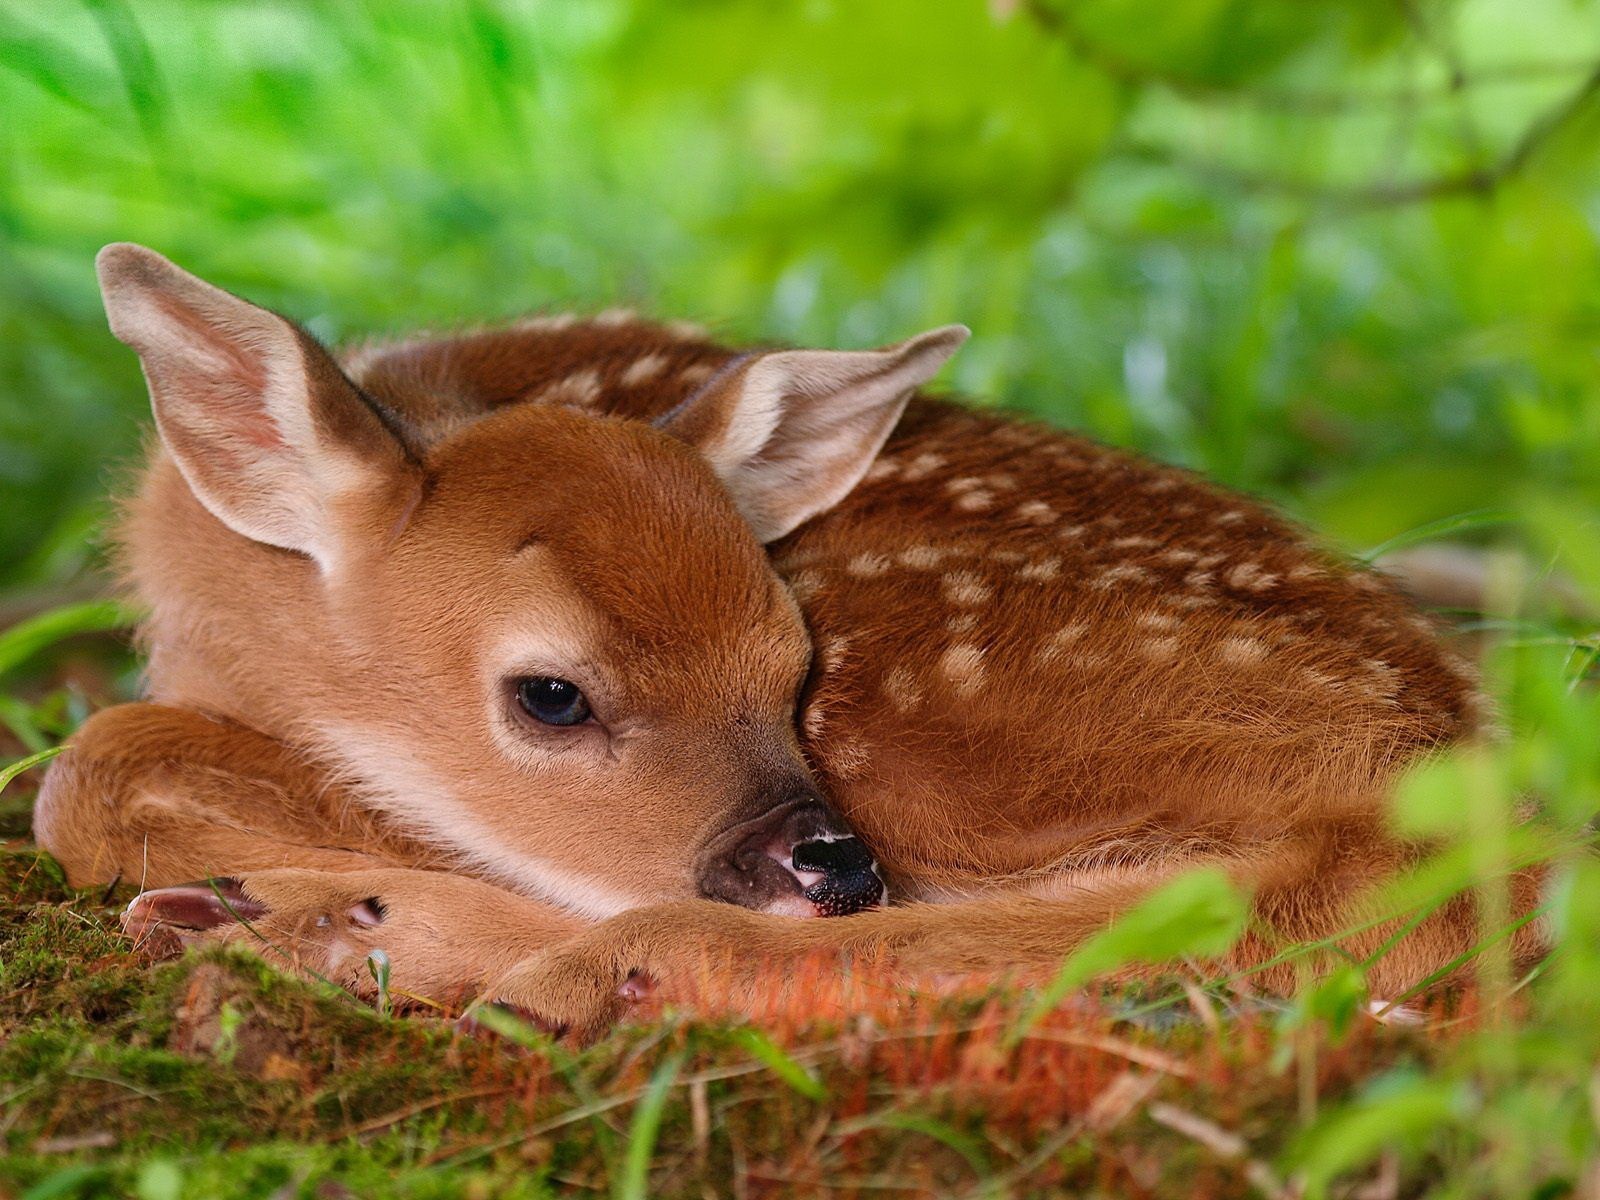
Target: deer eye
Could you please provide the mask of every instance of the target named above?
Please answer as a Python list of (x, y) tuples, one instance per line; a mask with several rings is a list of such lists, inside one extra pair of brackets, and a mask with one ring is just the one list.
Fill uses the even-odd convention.
[(541, 723), (554, 726), (571, 726), (581, 724), (591, 716), (591, 710), (581, 690), (569, 681), (554, 677), (531, 677), (519, 681), (516, 688), (516, 697), (521, 708), (530, 716)]

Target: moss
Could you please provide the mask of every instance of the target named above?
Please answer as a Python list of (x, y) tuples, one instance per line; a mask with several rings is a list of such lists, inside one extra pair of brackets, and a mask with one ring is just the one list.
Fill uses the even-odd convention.
[[(1150, 1117), (1150, 1104), (1167, 1101), (1247, 1140), (1257, 1163), (1269, 1162), (1287, 1146), (1301, 1083), (1283, 1064), (1278, 1010), (1240, 1002), (1218, 1028), (1197, 1018), (1182, 993), (1153, 981), (1082, 995), (1040, 1026), (1046, 1037), (1007, 1049), (1002, 1033), (1028, 1007), (1029, 995), (1007, 987), (919, 1000), (867, 987), (882, 1005), (868, 1014), (827, 1001), (826, 988), (770, 1016), (762, 1045), (788, 1053), (810, 1083), (773, 1066), (738, 1020), (660, 1016), (625, 1027), (585, 1051), (464, 1037), (438, 1018), (381, 1016), (338, 991), (280, 973), (243, 947), (207, 947), (161, 963), (138, 957), (115, 923), (122, 896), (68, 890), (47, 856), (23, 848), (0, 854), (0, 1088), (7, 1102), (0, 1153), (0, 1194), (234, 1198), (348, 1196), (534, 1198), (581, 1189), (613, 1190), (626, 1157), (634, 1103), (668, 1056), (682, 1055), (681, 1077), (701, 1082), (668, 1090), (652, 1158), (651, 1195), (696, 1197), (739, 1177), (756, 1194), (809, 1195), (857, 1180), (958, 1195), (991, 1174), (1019, 1173), (1011, 1194), (1251, 1196), (1250, 1160), (1229, 1159)], [(1332, 1111), (1397, 1063), (1438, 1070), (1453, 1040), (1364, 1024), (1344, 1040), (1317, 1045), (1318, 1102)], [(1106, 1102), (1132, 1076), (1153, 1085), (1123, 1111)], [(1442, 1173), (1433, 1159), (1407, 1170)]]

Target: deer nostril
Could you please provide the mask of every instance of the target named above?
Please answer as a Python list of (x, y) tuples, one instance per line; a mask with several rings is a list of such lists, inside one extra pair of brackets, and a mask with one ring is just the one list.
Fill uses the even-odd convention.
[(819, 839), (800, 843), (792, 849), (792, 863), (797, 870), (818, 871), (828, 874), (870, 870), (875, 862), (864, 844), (855, 837)]

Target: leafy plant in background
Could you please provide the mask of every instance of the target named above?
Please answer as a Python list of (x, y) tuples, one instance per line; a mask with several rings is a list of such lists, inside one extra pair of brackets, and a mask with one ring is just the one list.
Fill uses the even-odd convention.
[[(564, 1177), (620, 1195), (669, 1194), (709, 1177), (804, 1191), (803, 1164), (845, 1191), (912, 1179), (950, 1195), (1177, 1188), (1195, 1195), (1596, 1195), (1600, 1185), (1593, 1065), (1600, 1057), (1600, 876), (1589, 849), (1600, 793), (1600, 633), (1600, 10), (1593, 0), (1262, 0), (1078, 0), (842, 3), (503, 0), (297, 5), (221, 0), (90, 0), (41, 8), (0, 0), (0, 715), (5, 865), (0, 901), (0, 1184), (36, 1195), (251, 1196), (310, 1190), (322, 1176), (421, 1194), (542, 1194)], [(1272, 497), (1349, 547), (1374, 555), (1443, 538), (1479, 547), (1489, 602), (1459, 628), (1483, 642), (1507, 737), (1424, 766), (1401, 793), (1395, 817), (1439, 849), (1390, 899), (1406, 915), (1470, 887), (1486, 913), (1474, 994), (1412, 1035), (1395, 1022), (1414, 998), (1369, 996), (1357, 961), (1264, 1015), (1197, 962), (1238, 929), (1242, 906), (1214, 877), (1189, 878), (1065, 962), (1053, 987), (916, 1025), (811, 1030), (830, 1010), (781, 1011), (761, 1029), (665, 1019), (574, 1058), (502, 1013), (482, 1016), (523, 1058), (452, 1042), (430, 1025), (372, 1015), (229, 958), (150, 969), (129, 959), (101, 897), (75, 896), (23, 842), (33, 771), (93, 706), (131, 695), (129, 658), (105, 638), (134, 615), (103, 601), (102, 496), (136, 450), (146, 407), (134, 360), (105, 333), (89, 269), (95, 248), (136, 239), (299, 317), (331, 341), (560, 307), (630, 302), (662, 315), (709, 319), (733, 336), (860, 346), (954, 318), (976, 328), (955, 377), (965, 391), (1179, 461)], [(1532, 978), (1510, 977), (1500, 886), (1509, 863), (1552, 862), (1547, 910), (1559, 950)], [(995, 1080), (1068, 1045), (1135, 1046), (1138, 1079), (1063, 1058), (1048, 1078), (1058, 1127), (1040, 1131)], [(1128, 961), (1169, 962), (1181, 986), (1105, 995), (1093, 978)], [(273, 1081), (258, 1059), (276, 1037), (307, 1062), (347, 1063)], [(219, 994), (209, 1042), (177, 1017)], [(171, 1096), (213, 1115), (174, 1135)], [(1086, 987), (1106, 1027), (1071, 1025)], [(1323, 945), (1285, 949), (1307, 962), (1337, 954)]]

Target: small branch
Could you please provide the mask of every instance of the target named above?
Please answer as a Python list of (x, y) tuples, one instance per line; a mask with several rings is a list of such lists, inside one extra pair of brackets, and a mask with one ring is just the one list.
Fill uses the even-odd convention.
[(1333, 115), (1364, 108), (1387, 107), (1412, 101), (1453, 99), (1472, 88), (1566, 78), (1592, 70), (1596, 64), (1590, 59), (1530, 61), (1477, 68), (1470, 77), (1449, 66), (1450, 76), (1429, 88), (1377, 89), (1349, 92), (1270, 88), (1216, 83), (1129, 61), (1092, 40), (1062, 12), (1042, 0), (1026, 0), (1020, 6), (1040, 29), (1058, 37), (1084, 62), (1117, 81), (1133, 87), (1159, 86), (1196, 103), (1237, 104), (1271, 110)]
[[(1501, 159), (1424, 178), (1357, 185), (1332, 184), (1182, 156), (1159, 144), (1133, 142), (1123, 147), (1122, 154), (1172, 166), (1241, 190), (1279, 195), (1356, 210), (1396, 207), (1459, 195), (1488, 195), (1527, 166), (1540, 149), (1600, 92), (1600, 63), (1516, 64), (1479, 70), (1469, 77), (1452, 47), (1433, 31), (1417, 25), (1418, 39), (1432, 44), (1446, 68), (1447, 78), (1434, 94), (1459, 102), (1467, 89), (1492, 80), (1519, 79), (1554, 72), (1586, 71), (1583, 81), (1564, 99), (1533, 121)], [(1335, 112), (1378, 102), (1411, 106), (1425, 94), (1418, 89), (1353, 96), (1337, 93), (1288, 92), (1230, 86), (1192, 78), (1130, 62), (1092, 40), (1067, 15), (1044, 0), (1021, 0), (1021, 7), (1039, 28), (1061, 39), (1082, 61), (1128, 87), (1160, 86), (1190, 100), (1206, 102), (1243, 102), (1280, 110)]]
[(1595, 96), (1600, 94), (1600, 65), (1595, 66), (1586, 80), (1572, 94), (1532, 123), (1507, 153), (1493, 164), (1407, 181), (1349, 186), (1328, 184), (1173, 155), (1167, 148), (1147, 143), (1130, 143), (1123, 151), (1134, 157), (1169, 164), (1241, 190), (1274, 194), (1356, 210), (1389, 208), (1458, 195), (1487, 195), (1524, 169), (1542, 147)]

